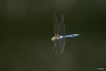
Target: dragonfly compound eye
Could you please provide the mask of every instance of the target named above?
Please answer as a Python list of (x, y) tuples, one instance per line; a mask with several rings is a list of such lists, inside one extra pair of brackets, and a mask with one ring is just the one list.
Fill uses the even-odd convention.
[(55, 40), (53, 36), (51, 39), (53, 42)]

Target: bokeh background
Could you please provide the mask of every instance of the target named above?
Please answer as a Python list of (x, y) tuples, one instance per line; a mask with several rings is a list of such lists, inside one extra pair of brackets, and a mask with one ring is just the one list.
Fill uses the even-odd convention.
[[(104, 0), (1, 0), (0, 3), (0, 71), (97, 71), (99, 67), (100, 68), (104, 68), (105, 71), (106, 69), (106, 34), (105, 30), (106, 18), (106, 1)], [(66, 39), (67, 41), (65, 49), (62, 55), (60, 52), (54, 60), (53, 61), (52, 56), (53, 43), (50, 39), (54, 34), (53, 19), (53, 15), (54, 11), (56, 13), (59, 20), (61, 15), (65, 15), (64, 16), (66, 27), (66, 34), (79, 33), (82, 35), (79, 37)]]

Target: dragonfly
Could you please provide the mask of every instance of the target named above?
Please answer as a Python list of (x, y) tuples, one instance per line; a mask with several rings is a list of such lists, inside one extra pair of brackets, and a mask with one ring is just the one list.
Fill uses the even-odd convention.
[(60, 20), (60, 25), (58, 19), (55, 13), (53, 13), (53, 18), (54, 32), (55, 36), (54, 36), (50, 39), (54, 42), (53, 53), (53, 58), (55, 58), (59, 50), (61, 54), (62, 53), (63, 53), (66, 42), (66, 38), (70, 38), (80, 36), (80, 34), (75, 34), (65, 35), (65, 26), (64, 17), (62, 14)]

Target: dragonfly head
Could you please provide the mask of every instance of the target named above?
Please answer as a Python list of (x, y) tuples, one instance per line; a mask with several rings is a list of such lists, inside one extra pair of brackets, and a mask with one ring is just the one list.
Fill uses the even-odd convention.
[(52, 37), (51, 40), (54, 41), (55, 39), (55, 37)]

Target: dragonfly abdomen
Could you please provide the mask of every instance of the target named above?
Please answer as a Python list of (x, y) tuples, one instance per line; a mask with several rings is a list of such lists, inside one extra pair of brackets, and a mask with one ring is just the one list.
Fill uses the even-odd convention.
[(69, 34), (71, 35), (67, 35), (63, 36), (63, 38), (74, 37), (80, 36), (80, 34)]
[(60, 36), (60, 39), (64, 38), (64, 36)]

